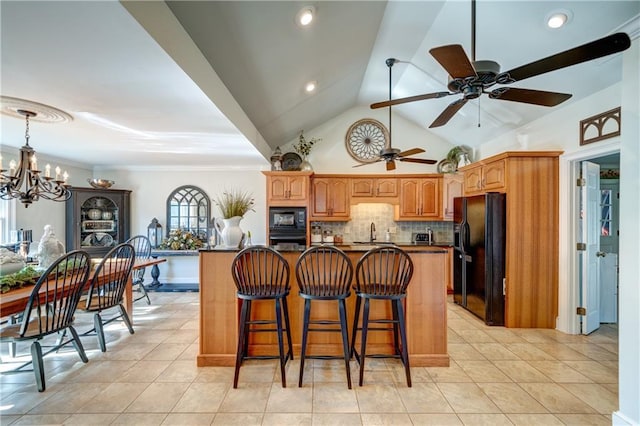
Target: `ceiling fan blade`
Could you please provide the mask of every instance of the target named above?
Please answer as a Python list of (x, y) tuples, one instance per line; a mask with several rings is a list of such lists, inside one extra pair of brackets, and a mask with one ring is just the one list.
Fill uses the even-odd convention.
[(436, 164), (437, 162), (437, 160), (426, 159), (412, 158), (399, 158), (398, 160), (400, 161), (417, 163), (426, 164)]
[(425, 152), (425, 150), (420, 148), (414, 148), (399, 153), (398, 152), (397, 157), (405, 157)]
[(395, 105), (417, 101), (429, 99), (439, 98), (453, 94), (448, 92), (435, 92), (433, 93), (425, 94), (385, 101), (371, 104), (371, 109), (376, 109)]
[(390, 160), (386, 162), (386, 169), (387, 171), (391, 171), (396, 169), (396, 165), (394, 160)]
[(600, 39), (528, 64), (513, 69), (504, 73), (507, 78), (507, 82), (518, 81), (535, 76), (595, 59), (625, 50), (630, 46), (630, 37), (625, 33), (616, 33)]
[(451, 103), (433, 122), (428, 128), (433, 128), (442, 126), (446, 124), (457, 112), (459, 110), (465, 105), (467, 101), (464, 97)]
[(537, 90), (503, 87), (494, 90), (488, 93), (490, 98), (538, 105), (551, 107), (559, 104), (569, 99), (573, 95), (564, 93), (541, 91)]
[(447, 45), (429, 49), (431, 54), (449, 74), (453, 78), (464, 78), (478, 75), (475, 70), (468, 57), (461, 45), (457, 44), (452, 45)]

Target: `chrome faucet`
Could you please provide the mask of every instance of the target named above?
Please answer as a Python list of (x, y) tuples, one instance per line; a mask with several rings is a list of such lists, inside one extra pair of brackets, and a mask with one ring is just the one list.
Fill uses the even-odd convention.
[(371, 221), (370, 230), (370, 242), (373, 243), (376, 239), (376, 228), (374, 223), (372, 222)]

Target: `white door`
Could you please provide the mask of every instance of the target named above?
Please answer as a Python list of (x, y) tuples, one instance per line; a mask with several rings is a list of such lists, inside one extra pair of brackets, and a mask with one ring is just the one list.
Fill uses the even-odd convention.
[(582, 218), (582, 241), (586, 246), (586, 250), (582, 252), (581, 291), (581, 306), (586, 308), (586, 315), (582, 317), (582, 334), (588, 334), (599, 328), (600, 322), (600, 258), (601, 254), (599, 249), (600, 239), (600, 167), (596, 164), (585, 161), (582, 164), (582, 174), (585, 184), (582, 188), (581, 204)]
[(618, 256), (614, 253), (606, 253), (606, 256), (602, 257), (600, 266), (601, 272), (601, 278), (600, 283), (601, 287), (600, 300), (600, 323), (617, 323), (618, 288)]

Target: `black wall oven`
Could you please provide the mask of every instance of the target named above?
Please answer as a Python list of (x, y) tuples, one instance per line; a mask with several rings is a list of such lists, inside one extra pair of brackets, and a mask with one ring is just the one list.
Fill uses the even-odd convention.
[(306, 245), (306, 207), (269, 207), (269, 245), (277, 245), (285, 243), (302, 245)]

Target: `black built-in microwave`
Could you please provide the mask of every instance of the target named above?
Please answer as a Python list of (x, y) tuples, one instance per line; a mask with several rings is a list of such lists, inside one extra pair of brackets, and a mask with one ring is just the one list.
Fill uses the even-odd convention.
[(297, 231), (306, 235), (306, 207), (269, 207), (269, 227), (271, 231)]
[(306, 243), (306, 207), (270, 207), (269, 212), (269, 245), (293, 244), (304, 247)]

